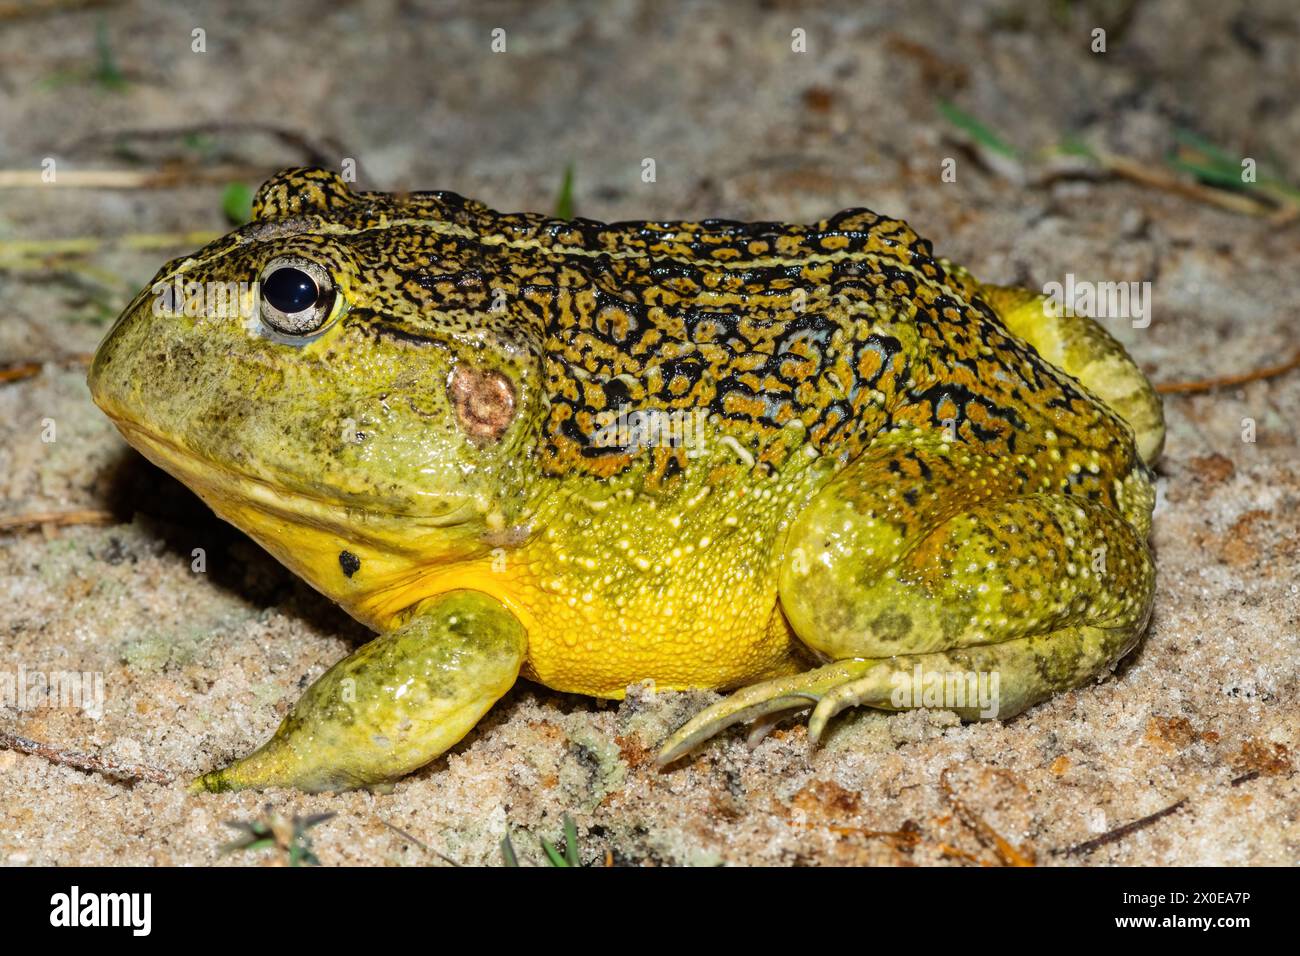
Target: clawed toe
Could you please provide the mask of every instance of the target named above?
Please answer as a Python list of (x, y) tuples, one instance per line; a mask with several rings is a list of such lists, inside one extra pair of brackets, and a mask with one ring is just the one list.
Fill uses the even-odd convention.
[(737, 704), (735, 700), (746, 692), (742, 691), (702, 711), (671, 735), (662, 746), (655, 763), (661, 767), (673, 762), (700, 744), (734, 724), (753, 720), (782, 711), (807, 707), (816, 701), (805, 695), (783, 695), (751, 704)]
[[(815, 707), (809, 730), (810, 738), (814, 743), (819, 739), (829, 719), (844, 708), (864, 701), (863, 695), (880, 682), (865, 676), (882, 666), (877, 661), (841, 661), (800, 674), (778, 678), (747, 687), (702, 711), (672, 734), (663, 744), (656, 759), (657, 766), (663, 767), (675, 761), (702, 743), (734, 724), (758, 720), (785, 711)], [(763, 721), (754, 731), (761, 737), (771, 726)]]

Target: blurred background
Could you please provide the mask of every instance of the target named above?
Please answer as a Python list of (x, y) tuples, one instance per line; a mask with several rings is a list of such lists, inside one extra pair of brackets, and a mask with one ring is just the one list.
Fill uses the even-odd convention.
[[(1116, 680), (1051, 703), (1006, 726), (956, 727), (922, 716), (851, 715), (817, 761), (808, 759), (797, 727), (748, 756), (735, 743), (694, 770), (689, 794), (645, 765), (656, 735), (710, 698), (697, 694), (604, 708), (521, 685), (455, 753), (403, 786), (379, 812), (363, 796), (294, 799), (294, 806), (346, 810), (318, 832), (326, 862), (422, 862), (421, 849), (379, 824), (394, 822), (461, 861), (493, 861), (507, 827), (557, 835), (562, 812), (574, 813), (590, 860), (625, 862), (968, 862), (988, 853), (952, 816), (937, 772), (951, 763), (970, 775), (957, 789), (1042, 862), (1294, 862), (1300, 836), (1281, 808), (1293, 799), (1297, 639), (1300, 484), (1295, 426), (1300, 377), (1283, 368), (1300, 345), (1295, 277), (1300, 268), (1300, 10), (1293, 0), (1223, 3), (1177, 0), (677, 3), (195, 2), (0, 0), (0, 648), (14, 660), (106, 672), (110, 692), (104, 719), (0, 710), (0, 728), (184, 774), (207, 768), (266, 735), (306, 680), (363, 636), (181, 489), (127, 450), (86, 398), (83, 365), (115, 314), (164, 261), (241, 222), (260, 179), (286, 165), (356, 163), (360, 189), (451, 189), (500, 208), (592, 217), (816, 220), (853, 205), (901, 218), (984, 280), (1041, 286), (1069, 275), (1092, 281), (1152, 283), (1151, 324), (1107, 323), (1166, 393), (1169, 430), (1154, 536), (1162, 576), (1155, 621), (1145, 645)], [(109, 782), (0, 749), (0, 861), (214, 862), (225, 816), (261, 805), (255, 794), (196, 804), (173, 788), (142, 786), (124, 795)], [(1123, 822), (1173, 803), (1185, 779), (1200, 781), (1195, 805), (1142, 836), (1071, 852)], [(833, 833), (833, 822), (909, 835), (873, 840)], [(207, 577), (190, 574), (188, 554), (200, 542), (213, 554)], [(41, 440), (45, 420), (57, 422), (58, 441)]]

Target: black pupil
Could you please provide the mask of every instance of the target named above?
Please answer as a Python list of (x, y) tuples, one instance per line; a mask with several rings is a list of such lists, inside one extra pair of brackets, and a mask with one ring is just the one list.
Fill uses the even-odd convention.
[(280, 267), (273, 272), (262, 282), (262, 294), (272, 306), (281, 312), (288, 314), (297, 313), (314, 305), (317, 301), (318, 291), (315, 281), (308, 273), (294, 267)]

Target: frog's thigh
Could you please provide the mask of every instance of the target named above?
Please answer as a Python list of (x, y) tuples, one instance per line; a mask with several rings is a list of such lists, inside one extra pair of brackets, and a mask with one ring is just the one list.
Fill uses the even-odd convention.
[[(834, 691), (811, 728), (816, 736), (827, 718), (847, 703), (887, 707), (927, 705), (922, 692), (959, 673), (995, 683), (996, 707), (939, 705), (957, 710), (964, 717), (1007, 717), (1113, 667), (1134, 646), (1150, 615), (1155, 573), (1146, 545), (1113, 509), (1085, 499), (1040, 494), (983, 502), (916, 533), (894, 524), (882, 534), (879, 519), (868, 518), (833, 494), (794, 525), (806, 551), (804, 560), (789, 560), (781, 578), (781, 604), (800, 639), (832, 661), (855, 659), (866, 680)], [(861, 661), (888, 661), (884, 667), (862, 669)], [(924, 686), (911, 688), (919, 666)]]
[(223, 769), (205, 775), (194, 783), (194, 790), (220, 791), (249, 788), (290, 787), (313, 791), (351, 788), (395, 779), (422, 766), (458, 742), (514, 682), (526, 652), (526, 636), (518, 620), (495, 600), (476, 591), (453, 591), (427, 602), (404, 626), (371, 641), (330, 669), (305, 692), (269, 742), (252, 754)]
[(1154, 572), (1145, 543), (1115, 510), (1087, 499), (1044, 494), (981, 501), (966, 507), (948, 500), (941, 507), (958, 511), (928, 523), (923, 511), (890, 507), (891, 490), (877, 489), (877, 502), (853, 500), (833, 485), (795, 522), (780, 582), (781, 604), (799, 639), (830, 659), (901, 656), (998, 643), (1047, 634), (1078, 624), (1117, 628), (1144, 621), (1150, 606)]

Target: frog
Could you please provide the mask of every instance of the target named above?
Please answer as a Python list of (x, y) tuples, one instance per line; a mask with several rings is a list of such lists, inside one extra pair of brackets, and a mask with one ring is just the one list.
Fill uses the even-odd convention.
[[(191, 782), (197, 792), (282, 788), (321, 792), (392, 785), (455, 747), (521, 677), (560, 692), (618, 701), (636, 684), (661, 692), (711, 689), (722, 695), (665, 737), (655, 759), (664, 771), (733, 724), (750, 724), (753, 735), (804, 712), (812, 746), (845, 708), (952, 710), (962, 720), (1007, 720), (1058, 694), (1105, 678), (1139, 642), (1151, 615), (1156, 570), (1148, 541), (1164, 427), (1160, 399), (1137, 364), (1101, 325), (1028, 288), (982, 283), (899, 220), (856, 207), (811, 224), (723, 220), (610, 222), (498, 211), (454, 193), (361, 191), (331, 169), (299, 167), (274, 175), (256, 192), (251, 220), (194, 253), (169, 261), (123, 311), (97, 349), (87, 377), (92, 397), (129, 443), (376, 635), (312, 682), (263, 745)], [(991, 699), (928, 694), (943, 674), (990, 676)]]

